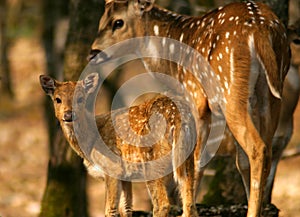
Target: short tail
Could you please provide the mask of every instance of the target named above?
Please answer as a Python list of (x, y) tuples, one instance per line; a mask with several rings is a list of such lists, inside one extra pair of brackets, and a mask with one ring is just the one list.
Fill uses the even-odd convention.
[[(254, 45), (257, 55), (257, 57), (261, 64), (265, 72), (266, 77), (269, 88), (274, 97), (281, 99), (283, 88), (283, 84), (285, 76), (287, 73), (289, 66), (290, 53), (288, 44), (284, 37), (276, 32), (272, 32), (267, 39), (264, 33), (256, 32), (253, 37), (253, 41)], [(273, 44), (277, 42), (282, 42), (278, 44)]]

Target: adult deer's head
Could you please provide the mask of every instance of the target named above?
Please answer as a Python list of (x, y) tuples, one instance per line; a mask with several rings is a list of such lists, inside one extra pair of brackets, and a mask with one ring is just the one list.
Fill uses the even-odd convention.
[[(100, 21), (97, 36), (92, 46), (92, 49), (90, 53), (90, 60), (103, 50), (115, 44), (124, 40), (136, 37), (143, 36), (147, 35), (147, 27), (142, 21), (145, 16), (145, 14), (151, 10), (153, 6), (154, 0), (106, 0), (105, 11)], [(103, 54), (103, 58), (105, 58), (105, 54)]]

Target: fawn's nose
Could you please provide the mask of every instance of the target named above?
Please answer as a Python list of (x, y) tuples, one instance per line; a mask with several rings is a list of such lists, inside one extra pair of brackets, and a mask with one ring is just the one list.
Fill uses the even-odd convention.
[(72, 122), (74, 117), (73, 112), (71, 111), (67, 111), (64, 113), (64, 117), (63, 117), (65, 122)]

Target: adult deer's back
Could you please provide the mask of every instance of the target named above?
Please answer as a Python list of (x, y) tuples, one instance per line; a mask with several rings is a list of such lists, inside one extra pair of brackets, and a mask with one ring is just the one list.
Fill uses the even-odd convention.
[[(197, 80), (199, 73), (203, 73), (204, 68), (197, 70), (202, 67), (200, 63), (195, 62), (195, 70), (187, 70), (178, 63), (167, 64), (162, 60), (145, 60), (147, 68), (152, 71), (161, 71), (178, 79), (192, 95), (198, 109), (201, 121), (203, 119), (202, 134), (208, 132), (209, 125), (207, 119), (210, 112), (216, 113), (221, 111), (225, 118), (228, 126), (238, 143), (248, 156), (251, 170), (249, 206), (248, 216), (259, 216), (262, 202), (263, 190), (270, 167), (271, 147), (271, 142), (277, 126), (284, 78), (289, 68), (290, 52), (284, 27), (276, 16), (266, 5), (250, 1), (242, 3), (233, 3), (215, 10), (201, 17), (192, 17), (177, 14), (147, 3), (142, 4), (141, 1), (116, 1), (108, 0), (106, 6), (105, 13), (101, 19), (98, 34), (92, 46), (91, 58), (95, 57), (99, 52), (104, 51), (100, 54), (101, 58), (111, 58), (104, 53), (106, 48), (118, 42), (135, 37), (150, 36), (156, 36), (174, 39), (193, 48), (204, 57), (214, 72), (209, 71), (210, 77), (203, 76), (203, 80)], [(154, 52), (164, 46), (164, 39), (161, 43), (149, 43), (148, 49)], [(176, 51), (176, 47), (171, 44), (166, 48), (170, 54)], [(205, 145), (207, 136), (199, 137)], [(210, 90), (203, 86), (203, 82), (208, 82)]]

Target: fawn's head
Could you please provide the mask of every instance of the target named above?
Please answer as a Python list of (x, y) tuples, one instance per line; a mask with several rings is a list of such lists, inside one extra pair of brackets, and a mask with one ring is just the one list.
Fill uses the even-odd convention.
[(105, 11), (103, 15), (100, 20), (97, 36), (92, 46), (92, 49), (90, 55), (90, 59), (91, 59), (103, 50), (116, 43), (131, 38), (145, 36), (146, 28), (145, 24), (141, 23), (145, 12), (152, 10), (154, 0), (106, 0)]
[[(87, 97), (96, 90), (98, 85), (99, 79), (99, 75), (96, 73), (91, 73), (85, 77), (85, 79), (75, 82), (74, 81), (60, 82), (46, 75), (40, 75), (40, 82), (41, 86), (46, 94), (50, 96), (53, 102), (55, 111), (55, 115), (61, 123), (72, 123), (76, 119), (76, 115), (74, 111), (73, 106), (75, 105), (79, 106), (83, 108), (86, 103)], [(75, 99), (77, 102), (73, 103)]]

